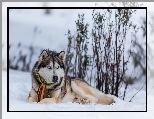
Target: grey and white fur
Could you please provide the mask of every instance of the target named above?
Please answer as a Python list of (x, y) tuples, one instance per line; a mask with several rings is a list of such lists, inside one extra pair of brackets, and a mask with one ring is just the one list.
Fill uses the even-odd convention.
[[(78, 78), (72, 78), (74, 79), (65, 76), (64, 67), (65, 53), (66, 52), (62, 51), (59, 53), (58, 53), (54, 51), (47, 50), (43, 50), (40, 55), (38, 60), (34, 66), (32, 70), (32, 75), (31, 73), (32, 79), (32, 87), (28, 97), (27, 100), (29, 103), (32, 102), (36, 102), (43, 104), (56, 103), (73, 102), (77, 103), (86, 104), (94, 103), (106, 105), (112, 104), (114, 101), (113, 97), (110, 95), (102, 94), (95, 88), (94, 88), (87, 83), (82, 79)], [(37, 93), (40, 83), (39, 81), (38, 83), (37, 77), (38, 73), (44, 79), (47, 84), (52, 84), (50, 85), (46, 85), (45, 93), (44, 98), (39, 102), (38, 101), (38, 97)]]

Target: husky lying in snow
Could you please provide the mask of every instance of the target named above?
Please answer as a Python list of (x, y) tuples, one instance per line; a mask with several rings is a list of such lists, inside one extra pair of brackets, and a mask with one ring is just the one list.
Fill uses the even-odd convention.
[(39, 57), (39, 58), (32, 70), (32, 88), (29, 94), (27, 101), (30, 102), (47, 103), (47, 104), (52, 103), (53, 103), (74, 102), (84, 104), (96, 103), (99, 104), (108, 105), (114, 102), (114, 99), (110, 96), (108, 96), (104, 94), (100, 94), (100, 92), (96, 89), (92, 87), (83, 80), (79, 78), (75, 78), (73, 79), (66, 77), (65, 78), (64, 65), (64, 56), (65, 52), (63, 50), (59, 53), (58, 53), (54, 51), (47, 50), (43, 50)]

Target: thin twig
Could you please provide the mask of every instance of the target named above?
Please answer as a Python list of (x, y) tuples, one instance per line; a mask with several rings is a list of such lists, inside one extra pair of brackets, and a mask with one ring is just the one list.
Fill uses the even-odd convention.
[(153, 86), (148, 94), (148, 96), (154, 87), (154, 84)]
[(146, 81), (144, 84), (138, 92), (131, 98), (129, 102), (133, 101), (132, 100), (139, 91), (143, 88), (146, 83)]

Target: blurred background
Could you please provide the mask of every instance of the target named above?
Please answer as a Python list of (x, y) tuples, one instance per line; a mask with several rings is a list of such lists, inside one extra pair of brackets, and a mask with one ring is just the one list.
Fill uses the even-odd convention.
[[(7, 42), (6, 35), (6, 25), (2, 24), (3, 33), (2, 38), (2, 53), (3, 69), (6, 70), (7, 68), (27, 72), (31, 72), (31, 70), (37, 60), (40, 53), (43, 49), (50, 49), (59, 52), (63, 50), (66, 52), (66, 58), (65, 63), (66, 67), (65, 71), (67, 75), (83, 78), (91, 85), (97, 88), (102, 92), (107, 94), (109, 93), (114, 95), (123, 99), (128, 96), (130, 91), (138, 90), (142, 89), (144, 92), (146, 89), (146, 83), (148, 84), (148, 94), (154, 94), (153, 65), (153, 56), (152, 52), (153, 50), (152, 45), (153, 43), (152, 36), (154, 29), (153, 21), (154, 15), (151, 9), (148, 10), (148, 21), (146, 21), (146, 10), (144, 9), (101, 9), (97, 10), (89, 9), (10, 9), (9, 14), (9, 48), (6, 47)], [(51, 3), (47, 2), (29, 3), (10, 3), (4, 2), (2, 5), (3, 24), (7, 22), (6, 15), (6, 6), (25, 6), (39, 7), (74, 6), (78, 6), (85, 7), (83, 6), (108, 7), (120, 6), (127, 7), (135, 6), (137, 7), (151, 5), (150, 3), (124, 3), (84, 3), (81, 6), (81, 3)], [(6, 50), (9, 50), (9, 58), (8, 56), (9, 63), (7, 67), (6, 60)], [(146, 72), (148, 72), (148, 82), (146, 82), (146, 76), (147, 78)], [(147, 56), (148, 63), (146, 67), (146, 57)], [(146, 29), (146, 22), (147, 22), (148, 31)], [(148, 38), (146, 43), (146, 37)]]

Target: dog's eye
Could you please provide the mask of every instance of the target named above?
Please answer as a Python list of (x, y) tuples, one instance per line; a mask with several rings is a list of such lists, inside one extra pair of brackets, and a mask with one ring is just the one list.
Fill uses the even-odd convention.
[(48, 69), (51, 69), (51, 66), (47, 66)]
[(59, 66), (57, 66), (57, 69), (59, 69)]

